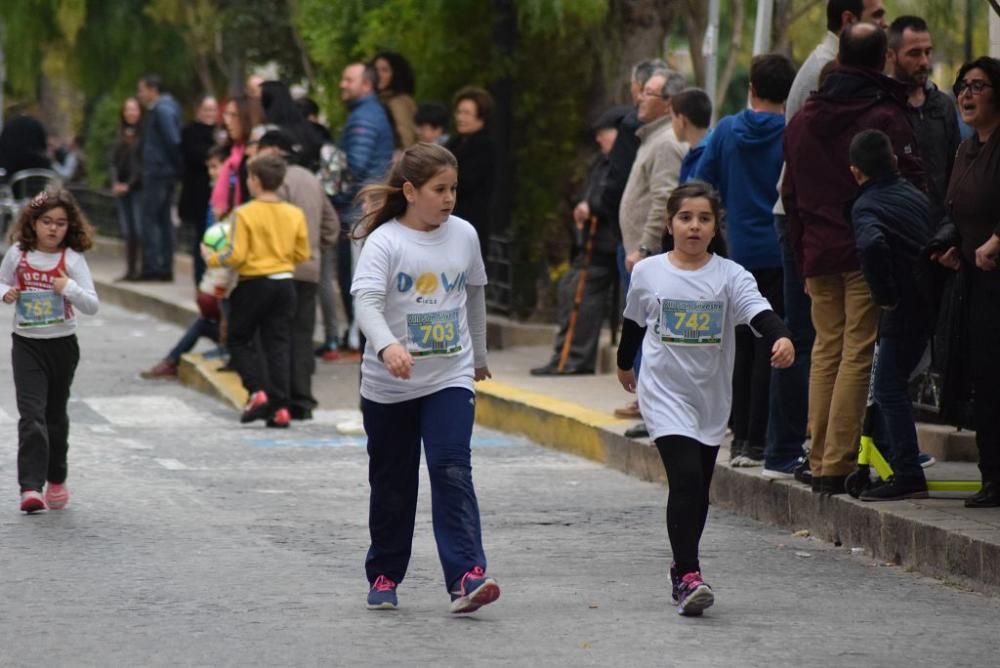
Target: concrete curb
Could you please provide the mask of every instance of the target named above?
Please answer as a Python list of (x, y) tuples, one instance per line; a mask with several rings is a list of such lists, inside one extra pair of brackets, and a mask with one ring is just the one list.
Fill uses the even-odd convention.
[(218, 358), (208, 359), (199, 353), (187, 353), (182, 356), (178, 369), (178, 378), (180, 382), (199, 391), (216, 398), (230, 405), (240, 411), (246, 403), (248, 395), (236, 373), (219, 371), (223, 364), (222, 360)]

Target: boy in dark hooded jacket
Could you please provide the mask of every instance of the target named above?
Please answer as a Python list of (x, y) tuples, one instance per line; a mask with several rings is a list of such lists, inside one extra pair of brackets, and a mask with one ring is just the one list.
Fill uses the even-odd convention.
[(865, 130), (854, 136), (849, 149), (850, 170), (861, 189), (850, 211), (861, 269), (875, 302), (881, 309), (872, 393), (877, 409), (874, 427), (875, 440), (889, 461), (894, 473), (887, 483), (865, 490), (860, 497), (865, 502), (927, 497), (927, 483), (918, 459), (919, 452), (911, 404), (907, 391), (910, 376), (924, 354), (931, 331), (932, 315), (924, 280), (929, 274), (922, 253), (931, 238), (928, 197), (900, 176), (889, 136), (878, 130)]

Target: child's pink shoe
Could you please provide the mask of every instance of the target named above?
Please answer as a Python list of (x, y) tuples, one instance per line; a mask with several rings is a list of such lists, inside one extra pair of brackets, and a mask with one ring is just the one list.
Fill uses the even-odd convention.
[(50, 483), (47, 485), (44, 496), (44, 499), (49, 509), (56, 510), (64, 509), (68, 504), (70, 496), (68, 489), (65, 484)]
[(20, 510), (27, 513), (32, 513), (44, 510), (46, 509), (46, 503), (42, 496), (39, 492), (32, 490), (21, 492)]

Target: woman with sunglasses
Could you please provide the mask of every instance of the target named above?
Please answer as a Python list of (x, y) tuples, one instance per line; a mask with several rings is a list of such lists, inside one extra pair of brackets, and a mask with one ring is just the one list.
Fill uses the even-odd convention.
[(966, 507), (1000, 507), (1000, 418), (996, 410), (1000, 403), (1000, 356), (997, 347), (1000, 336), (1000, 192), (1000, 131), (1000, 60), (982, 56), (960, 68), (954, 90), (962, 120), (976, 132), (959, 147), (952, 170), (946, 201), (949, 216), (930, 246), (930, 258), (952, 271), (961, 272), (959, 287), (952, 295), (954, 310), (958, 312), (948, 350), (966, 358), (957, 363), (949, 354), (945, 383), (944, 415), (956, 416), (955, 404), (968, 394), (963, 390), (970, 386), (973, 392), (973, 422), (979, 454), (983, 489), (965, 500)]

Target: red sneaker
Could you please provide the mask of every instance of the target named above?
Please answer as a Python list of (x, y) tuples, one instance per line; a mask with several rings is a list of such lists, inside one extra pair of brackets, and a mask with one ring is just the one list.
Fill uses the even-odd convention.
[(264, 391), (260, 390), (251, 394), (241, 416), (241, 423), (248, 423), (267, 417), (268, 405), (268, 397)]
[(20, 510), (29, 514), (39, 511), (46, 510), (46, 503), (39, 491), (30, 490), (21, 492)]
[(44, 499), (49, 509), (56, 510), (64, 509), (68, 504), (70, 496), (67, 486), (64, 484), (53, 483), (49, 482), (45, 490)]
[(276, 428), (287, 428), (290, 426), (291, 418), (289, 411), (285, 408), (279, 408), (267, 422), (267, 427)]

